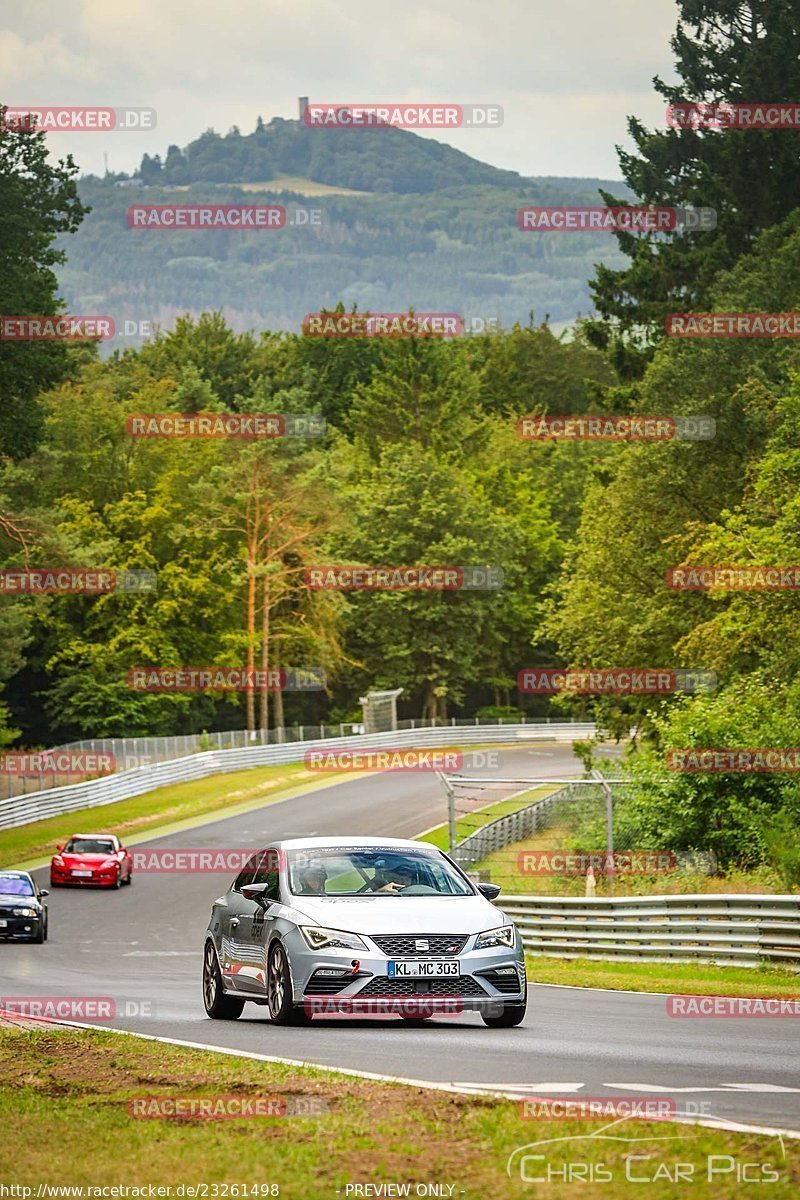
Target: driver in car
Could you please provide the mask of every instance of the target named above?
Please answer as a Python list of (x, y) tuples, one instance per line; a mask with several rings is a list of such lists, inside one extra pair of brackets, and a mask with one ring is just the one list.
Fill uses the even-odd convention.
[(299, 881), (303, 895), (326, 895), (326, 884), (328, 876), (326, 866), (317, 859), (298, 872), (298, 883)]
[(414, 880), (413, 869), (403, 862), (378, 866), (370, 886), (373, 892), (388, 893), (396, 893), (413, 884)]

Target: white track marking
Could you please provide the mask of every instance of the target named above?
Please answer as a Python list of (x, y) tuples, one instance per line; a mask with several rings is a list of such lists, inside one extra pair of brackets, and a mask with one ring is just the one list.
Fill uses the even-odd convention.
[[(506, 1090), (504, 1085), (476, 1085), (435, 1082), (332, 1066), (311, 1061), (262, 1054), (231, 1048), (96, 1025), (56, 1019), (41, 1023), (109, 1033), (252, 1060), (276, 1063), (352, 1077), (455, 1094), (488, 1096), (492, 1098), (519, 1100), (519, 1094)], [(668, 1119), (671, 1123), (722, 1129), (727, 1131), (763, 1134), (773, 1136), (784, 1136), (800, 1140), (800, 1130), (779, 1129), (731, 1121), (722, 1118), (708, 1119), (675, 1116)], [(1, 1019), (9, 1019), (4, 1013)]]

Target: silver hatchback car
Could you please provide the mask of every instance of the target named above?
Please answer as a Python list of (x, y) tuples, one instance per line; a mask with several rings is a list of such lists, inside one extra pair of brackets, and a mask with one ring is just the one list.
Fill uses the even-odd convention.
[(477, 1010), (488, 1027), (511, 1027), (523, 1021), (527, 999), (524, 954), (519, 933), (511, 920), (491, 903), (500, 891), (494, 884), (474, 884), (443, 852), (428, 842), (351, 836), (282, 840), (253, 855), (227, 892), (214, 902), (206, 936), (203, 964), (203, 994), (206, 1013), (216, 1019), (237, 1019), (247, 1001), (267, 1006), (271, 1021), (277, 1024), (305, 1023), (318, 1013), (396, 1013), (410, 1020)]

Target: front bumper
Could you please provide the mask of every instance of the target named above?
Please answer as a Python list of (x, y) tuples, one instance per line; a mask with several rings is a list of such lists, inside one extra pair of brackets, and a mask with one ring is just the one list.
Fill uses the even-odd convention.
[[(380, 1001), (394, 1001), (400, 1006), (410, 1001), (455, 1015), (459, 1011), (495, 1012), (498, 1004), (521, 1004), (525, 997), (525, 968), (522, 947), (494, 947), (482, 950), (469, 950), (476, 937), (471, 935), (463, 952), (452, 955), (421, 954), (390, 956), (374, 947), (367, 936), (361, 935), (369, 948), (361, 952), (344, 949), (309, 950), (300, 932), (295, 930), (284, 939), (291, 966), (294, 1002), (313, 1010), (315, 998), (344, 1000), (348, 1010), (355, 1011), (363, 1004), (365, 1011), (380, 1007)], [(400, 962), (410, 958), (457, 961), (460, 968), (459, 976), (389, 978), (388, 961)], [(321, 1002), (318, 1011), (325, 1011)]]
[(37, 936), (43, 921), (43, 916), (29, 917), (18, 917), (9, 915), (0, 917), (0, 921), (6, 921), (5, 925), (0, 924), (0, 940), (31, 940)]
[(50, 875), (51, 885), (64, 886), (80, 885), (99, 886), (111, 886), (115, 884), (118, 872), (115, 868), (93, 870), (90, 877), (73, 875), (69, 869), (51, 868)]

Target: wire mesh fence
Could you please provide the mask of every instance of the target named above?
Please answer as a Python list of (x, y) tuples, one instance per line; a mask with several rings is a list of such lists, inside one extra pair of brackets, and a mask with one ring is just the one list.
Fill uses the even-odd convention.
[(637, 786), (633, 780), (600, 778), (595, 779), (569, 781), (519, 780), (519, 789), (497, 802), (497, 790), (513, 788), (513, 781), (448, 777), (444, 780), (449, 792), (452, 853), (458, 864), (502, 885), (504, 891), (577, 895), (612, 894), (621, 887), (630, 893), (650, 888), (653, 876), (694, 878), (715, 873), (717, 865), (714, 855), (704, 851), (679, 851), (642, 845), (631, 809)]

